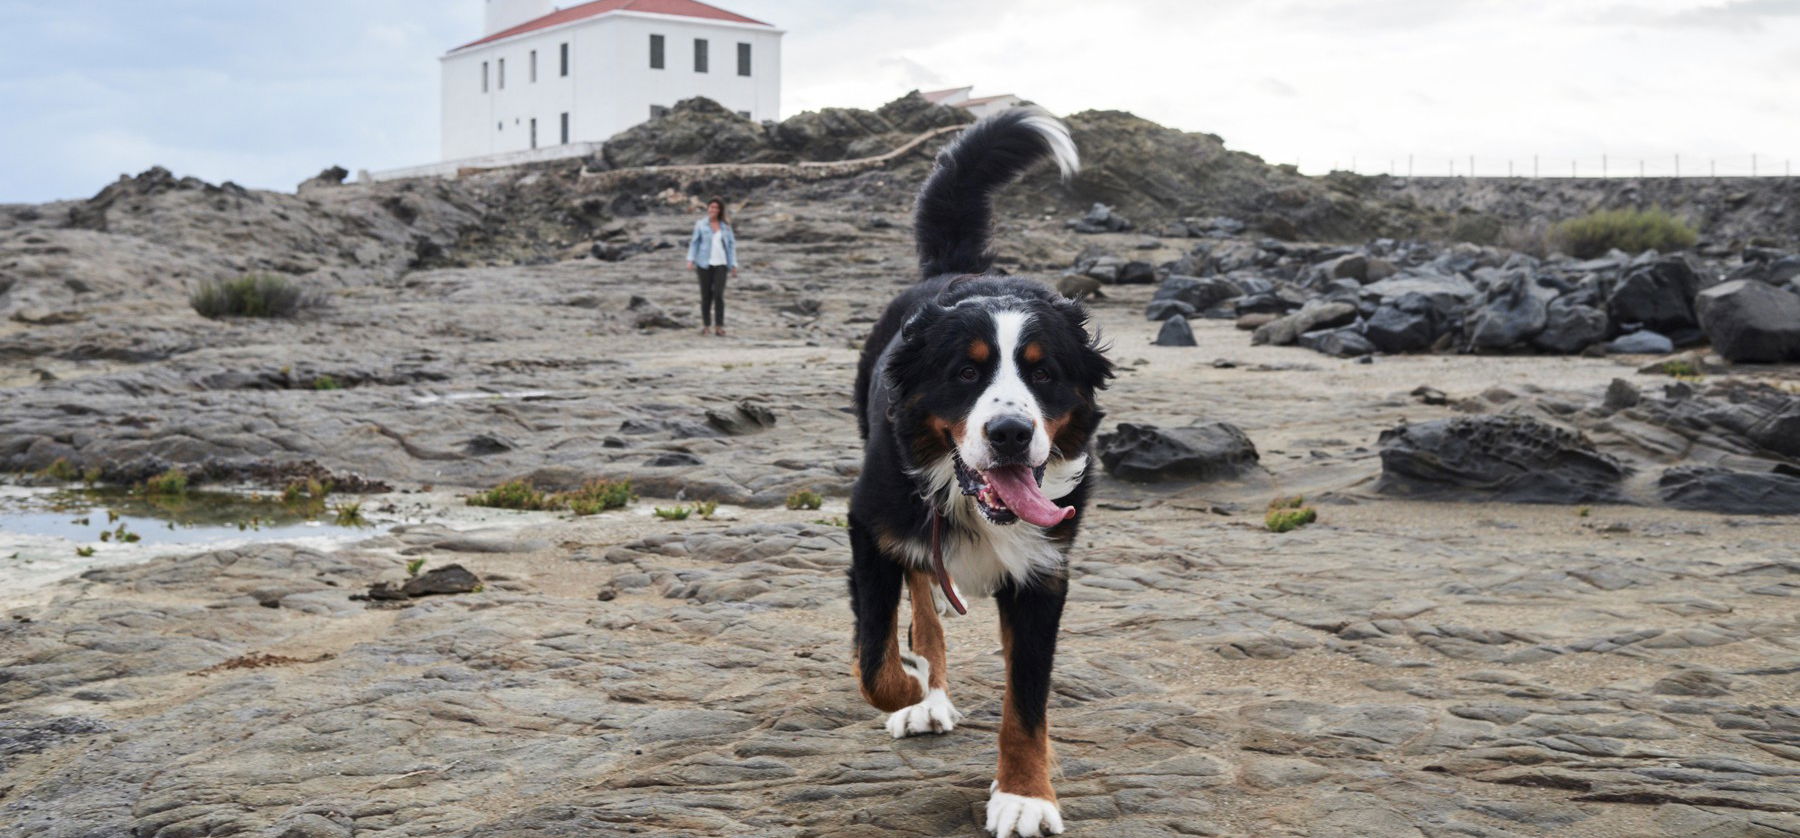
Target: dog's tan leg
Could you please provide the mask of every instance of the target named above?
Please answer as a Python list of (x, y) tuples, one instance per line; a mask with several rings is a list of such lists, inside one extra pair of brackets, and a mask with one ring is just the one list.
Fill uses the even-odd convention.
[(947, 685), (946, 659), (947, 647), (942, 624), (936, 610), (933, 593), (936, 586), (935, 576), (930, 571), (908, 570), (906, 585), (911, 603), (910, 645), (913, 652), (926, 660), (930, 667), (928, 689), (945, 689)]
[(1063, 823), (1050, 777), (1052, 758), (1046, 719), (1051, 669), (1067, 581), (1052, 577), (1037, 585), (1011, 586), (995, 595), (1001, 612), (1000, 632), (1005, 660), (1006, 683), (999, 740), (998, 768), (987, 806), (987, 831), (1001, 838), (1062, 833)]
[(885, 640), (880, 642), (884, 648), (880, 663), (871, 676), (865, 676), (859, 663), (852, 667), (866, 701), (878, 709), (888, 712), (898, 711), (921, 702), (927, 691), (924, 682), (923, 659), (901, 652), (898, 643), (898, 609), (891, 613)]
[(900, 651), (898, 640), (898, 609), (904, 575), (904, 569), (881, 551), (871, 530), (853, 513), (850, 519), (852, 565), (849, 582), (856, 621), (854, 673), (863, 696), (870, 704), (884, 711), (893, 712), (920, 703), (927, 694), (927, 665), (921, 657)]
[(945, 733), (953, 730), (962, 717), (949, 699), (947, 693), (947, 647), (942, 625), (937, 614), (933, 596), (935, 577), (927, 571), (907, 570), (906, 583), (912, 606), (910, 644), (916, 667), (922, 669), (925, 691), (919, 700), (894, 712), (887, 721), (886, 727), (894, 738), (930, 733)]

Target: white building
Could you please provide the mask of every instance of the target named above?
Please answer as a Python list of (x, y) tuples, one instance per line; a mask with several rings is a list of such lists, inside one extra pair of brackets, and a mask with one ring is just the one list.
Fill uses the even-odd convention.
[(973, 86), (926, 92), (921, 94), (928, 102), (968, 110), (976, 119), (1007, 110), (1020, 104), (1024, 101), (1012, 94), (1002, 94), (979, 97), (972, 97)]
[(681, 99), (703, 95), (746, 117), (760, 121), (779, 118), (781, 29), (695, 0), (597, 0), (556, 9), (550, 0), (486, 0), (486, 34), (481, 38), (452, 50), (442, 57), (442, 157), (449, 162), (500, 155), (556, 156), (550, 147), (601, 141), (655, 116)]

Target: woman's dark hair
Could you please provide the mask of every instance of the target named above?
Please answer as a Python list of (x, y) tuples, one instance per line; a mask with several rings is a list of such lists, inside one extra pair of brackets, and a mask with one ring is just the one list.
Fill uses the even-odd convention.
[(726, 203), (722, 197), (714, 196), (707, 200), (707, 206), (709, 207), (713, 204), (719, 204), (719, 216), (718, 220), (722, 223), (727, 223)]

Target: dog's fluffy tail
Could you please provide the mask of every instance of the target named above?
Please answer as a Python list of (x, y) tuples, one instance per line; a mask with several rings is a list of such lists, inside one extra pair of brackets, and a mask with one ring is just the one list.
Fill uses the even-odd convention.
[(924, 278), (947, 274), (980, 274), (990, 269), (994, 256), (989, 250), (993, 193), (1043, 158), (1053, 157), (1065, 181), (1079, 169), (1078, 153), (1065, 125), (1039, 107), (1022, 107), (1004, 111), (975, 123), (938, 154), (935, 168), (920, 194), (915, 213), (915, 232)]

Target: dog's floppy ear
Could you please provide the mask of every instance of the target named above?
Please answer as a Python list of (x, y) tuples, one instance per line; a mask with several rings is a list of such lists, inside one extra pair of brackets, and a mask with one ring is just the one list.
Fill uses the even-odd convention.
[(920, 380), (919, 367), (926, 363), (925, 358), (930, 347), (928, 336), (934, 328), (949, 313), (950, 309), (935, 302), (927, 302), (905, 322), (901, 330), (899, 343), (882, 371), (884, 384), (894, 393), (903, 393), (906, 380)]
[(1089, 390), (1103, 390), (1116, 374), (1112, 362), (1104, 355), (1112, 347), (1104, 342), (1097, 327), (1089, 334), (1087, 327), (1091, 319), (1084, 305), (1057, 295), (1051, 298), (1049, 303), (1053, 311), (1063, 318), (1074, 332), (1082, 336), (1082, 340), (1077, 350), (1078, 364), (1077, 377)]

